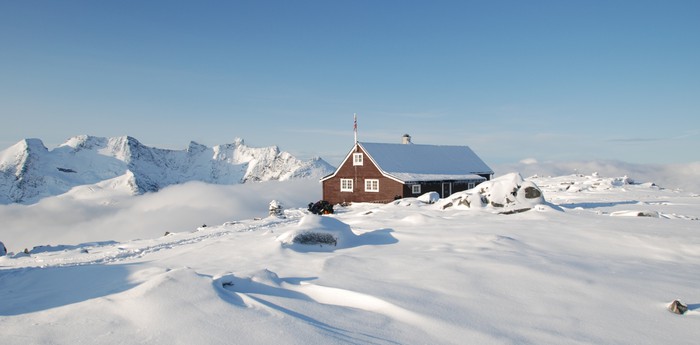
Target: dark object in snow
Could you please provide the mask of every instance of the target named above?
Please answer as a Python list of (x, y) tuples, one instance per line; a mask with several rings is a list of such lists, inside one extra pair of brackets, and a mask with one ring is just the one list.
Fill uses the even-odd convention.
[(309, 202), (308, 209), (311, 213), (319, 215), (328, 214), (334, 214), (333, 207), (328, 201), (322, 200), (315, 203), (310, 203)]
[(208, 225), (204, 224), (200, 227), (202, 228), (206, 228), (207, 226)]
[(667, 308), (670, 312), (677, 314), (682, 315), (688, 310), (688, 306), (680, 302), (680, 300), (675, 300), (669, 304)]
[(167, 236), (171, 234), (169, 231), (166, 231), (164, 234), (164, 236)]
[(530, 199), (535, 199), (539, 198), (543, 195), (542, 194), (541, 190), (537, 188), (532, 186), (527, 186), (529, 187), (524, 188), (525, 196), (525, 198)]
[(7, 250), (3, 243), (1, 241), (0, 244), (0, 256), (3, 256), (7, 254)]
[(269, 205), (269, 215), (271, 216), (275, 216), (280, 218), (284, 218), (284, 213), (282, 204), (276, 200), (272, 200)]
[(30, 254), (30, 250), (29, 252), (28, 248), (25, 248), (23, 252), (25, 254)]
[(330, 245), (337, 246), (337, 239), (333, 235), (328, 233), (308, 232), (303, 233), (299, 234), (292, 239), (293, 243), (308, 245), (319, 245), (326, 244)]
[(508, 215), (510, 215), (525, 212), (531, 210), (531, 208), (523, 208), (521, 209), (516, 209), (499, 212), (499, 214)]
[(64, 168), (57, 167), (57, 170), (61, 172), (68, 173), (77, 173), (76, 171), (72, 169)]

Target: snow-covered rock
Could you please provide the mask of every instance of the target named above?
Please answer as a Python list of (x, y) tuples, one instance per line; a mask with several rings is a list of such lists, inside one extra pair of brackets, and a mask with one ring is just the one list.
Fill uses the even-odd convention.
[(432, 204), (436, 202), (440, 199), (438, 193), (433, 191), (424, 194), (418, 197), (417, 199), (422, 202), (429, 204)]
[(317, 246), (322, 249), (324, 245), (336, 247), (341, 247), (349, 245), (357, 237), (352, 231), (349, 225), (341, 221), (334, 218), (318, 215), (310, 214), (303, 217), (299, 222), (297, 227), (282, 234), (276, 239), (283, 244), (291, 246), (297, 245), (308, 246)]
[(230, 144), (218, 145), (211, 148), (192, 141), (186, 150), (173, 150), (147, 147), (131, 136), (105, 138), (82, 135), (71, 138), (57, 148), (49, 151), (39, 139), (25, 139), (0, 153), (0, 204), (17, 203), (33, 203), (46, 196), (62, 194), (76, 186), (89, 185), (116, 178), (126, 174), (133, 194), (157, 191), (170, 185), (193, 181), (199, 181), (216, 184), (235, 184), (248, 182), (321, 177), (333, 171), (333, 167), (318, 157), (305, 162), (286, 152), (281, 152), (277, 146), (258, 148), (248, 147), (241, 138)]
[(510, 173), (480, 184), (471, 190), (455, 193), (443, 201), (440, 206), (444, 209), (451, 207), (479, 208), (486, 207), (490, 207), (495, 209), (500, 213), (512, 213), (525, 211), (531, 209), (535, 206), (544, 203), (544, 197), (541, 189), (534, 182), (524, 180), (520, 174), (516, 173)]
[(0, 256), (3, 256), (7, 254), (7, 250), (3, 243), (3, 242), (0, 241)]

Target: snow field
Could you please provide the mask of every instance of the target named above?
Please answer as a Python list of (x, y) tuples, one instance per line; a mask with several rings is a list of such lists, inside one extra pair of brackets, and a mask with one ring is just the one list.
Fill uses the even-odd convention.
[[(151, 344), (232, 343), (347, 344), (580, 343), (660, 344), (672, 338), (674, 343), (695, 344), (700, 338), (700, 294), (700, 231), (700, 198), (647, 185), (618, 184), (606, 179), (594, 188), (564, 189), (561, 183), (582, 185), (600, 177), (572, 176), (531, 180), (543, 189), (547, 203), (527, 212), (501, 216), (488, 207), (441, 209), (440, 203), (429, 205), (412, 198), (385, 205), (359, 204), (337, 209), (336, 215), (319, 217), (290, 207), (283, 218), (229, 218), (227, 222), (162, 235), (163, 228), (146, 230), (159, 234), (139, 240), (104, 241), (41, 250), (31, 254), (0, 258), (0, 337), (14, 343), (147, 343)], [(304, 246), (283, 241), (290, 235), (307, 230), (341, 234), (337, 246)], [(253, 199), (255, 193), (269, 196), (258, 208), (265, 215), (269, 199), (280, 199), (284, 205), (300, 205), (291, 199), (280, 198), (278, 187), (286, 184), (271, 185), (271, 191), (239, 194)], [(665, 310), (666, 305), (677, 297), (689, 305), (690, 311), (681, 317)], [(611, 216), (617, 212), (642, 212), (683, 215), (675, 218)]]

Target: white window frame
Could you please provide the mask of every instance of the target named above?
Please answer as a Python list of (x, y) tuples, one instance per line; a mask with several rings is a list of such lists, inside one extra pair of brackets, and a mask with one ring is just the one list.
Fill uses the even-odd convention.
[(353, 179), (347, 179), (341, 178), (340, 181), (340, 191), (343, 192), (353, 192)]
[(353, 153), (353, 166), (362, 166), (363, 164), (363, 153)]
[(415, 184), (411, 186), (412, 194), (421, 194), (421, 185), (419, 184)]
[(365, 179), (365, 192), (379, 192), (379, 180), (377, 179)]

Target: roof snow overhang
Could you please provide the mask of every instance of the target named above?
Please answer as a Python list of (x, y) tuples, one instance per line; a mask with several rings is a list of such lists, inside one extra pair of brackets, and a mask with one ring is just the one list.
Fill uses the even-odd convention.
[(401, 173), (394, 172), (390, 173), (384, 173), (387, 177), (391, 176), (395, 180), (404, 183), (434, 182), (441, 181), (485, 181), (486, 178), (477, 174), (462, 174), (458, 175), (448, 174), (423, 174)]

